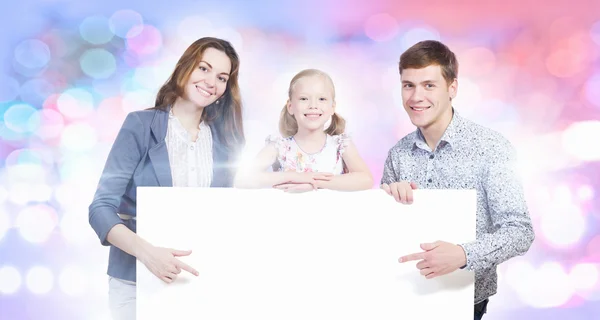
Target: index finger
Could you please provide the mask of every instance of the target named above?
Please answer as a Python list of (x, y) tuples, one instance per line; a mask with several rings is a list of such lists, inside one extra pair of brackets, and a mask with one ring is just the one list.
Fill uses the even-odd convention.
[(425, 259), (425, 252), (420, 252), (422, 253), (415, 253), (404, 256), (399, 258), (398, 262), (402, 263), (410, 261), (423, 260)]
[(187, 271), (192, 274), (196, 276), (200, 275), (199, 274), (199, 272), (193, 268), (183, 262), (182, 262), (179, 260), (178, 259), (176, 265), (180, 268)]

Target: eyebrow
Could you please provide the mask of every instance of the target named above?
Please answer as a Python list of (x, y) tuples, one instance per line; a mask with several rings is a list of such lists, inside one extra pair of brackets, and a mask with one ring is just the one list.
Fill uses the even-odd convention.
[[(424, 80), (426, 81), (422, 81), (421, 84), (437, 83), (439, 81), (431, 80)], [(413, 84), (413, 82), (406, 80), (402, 80), (402, 83), (409, 84)]]
[[(212, 69), (213, 69), (212, 65), (206, 61), (202, 60), (199, 62), (203, 63), (202, 62), (206, 64)], [(219, 74), (224, 75), (230, 76), (229, 73), (225, 72), (222, 72)]]

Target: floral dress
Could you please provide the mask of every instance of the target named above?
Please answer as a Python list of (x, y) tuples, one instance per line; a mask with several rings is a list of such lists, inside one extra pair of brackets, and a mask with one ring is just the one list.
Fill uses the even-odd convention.
[(318, 172), (341, 174), (346, 172), (342, 156), (349, 142), (349, 137), (344, 133), (339, 135), (327, 135), (326, 141), (321, 150), (316, 153), (308, 153), (302, 150), (296, 142), (293, 136), (285, 138), (272, 135), (266, 138), (266, 144), (273, 144), (278, 151), (277, 160), (273, 167), (274, 171)]

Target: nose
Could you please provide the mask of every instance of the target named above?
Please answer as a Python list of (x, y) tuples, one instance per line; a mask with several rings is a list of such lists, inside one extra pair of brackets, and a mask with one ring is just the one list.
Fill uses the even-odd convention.
[(210, 88), (214, 87), (215, 83), (216, 83), (216, 79), (215, 78), (211, 76), (207, 76), (204, 81)]
[(418, 102), (423, 100), (424, 98), (424, 89), (418, 86), (417, 85), (414, 89), (412, 94), (410, 98), (411, 98), (412, 101)]

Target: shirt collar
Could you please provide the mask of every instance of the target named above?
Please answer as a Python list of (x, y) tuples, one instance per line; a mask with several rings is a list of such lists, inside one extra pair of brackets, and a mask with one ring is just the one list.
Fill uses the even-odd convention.
[[(458, 136), (460, 133), (464, 123), (464, 119), (459, 115), (457, 111), (453, 107), (453, 115), (451, 120), (443, 135), (437, 145), (444, 145), (446, 144), (452, 147), (456, 145)], [(414, 137), (414, 141), (413, 148), (416, 147), (430, 151), (432, 151), (427, 144), (425, 139), (420, 130), (417, 127), (416, 133)]]

